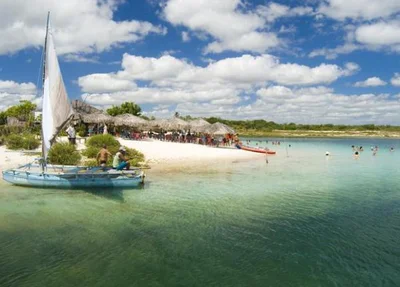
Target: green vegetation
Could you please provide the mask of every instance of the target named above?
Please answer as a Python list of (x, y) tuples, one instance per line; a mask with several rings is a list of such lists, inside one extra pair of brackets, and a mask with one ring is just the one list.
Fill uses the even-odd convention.
[[(90, 137), (86, 143), (87, 148), (81, 153), (90, 159), (96, 159), (97, 154), (104, 144), (105, 144), (112, 155), (115, 155), (118, 151), (120, 144), (112, 135), (106, 134), (108, 135), (97, 135)], [(131, 166), (140, 166), (139, 162), (144, 162), (145, 158), (143, 154), (138, 151), (134, 149), (126, 148), (126, 155), (130, 160)], [(107, 165), (112, 165), (112, 157), (109, 157), (108, 160)], [(88, 163), (90, 164), (97, 165), (97, 163), (92, 162), (91, 163), (89, 159)], [(87, 164), (85, 161), (85, 165)]]
[(8, 149), (16, 150), (21, 149), (32, 150), (38, 148), (40, 144), (40, 142), (34, 135), (28, 134), (11, 134), (7, 136), (6, 135), (5, 142)]
[[(98, 165), (96, 161), (95, 160), (98, 153), (104, 144), (108, 147), (107, 148), (110, 152), (110, 153), (114, 155), (118, 150), (120, 146), (120, 144), (113, 136), (108, 134), (104, 135), (99, 134), (101, 135), (96, 135), (92, 136), (87, 140), (86, 145), (86, 149), (82, 151), (82, 155), (86, 156), (88, 158), (93, 160), (95, 162), (88, 162), (89, 166), (96, 166)], [(107, 165), (111, 166), (112, 164), (112, 157), (108, 157)], [(85, 161), (85, 165), (87, 164)]]
[(107, 113), (112, 116), (114, 116), (122, 114), (127, 114), (125, 113), (131, 114), (136, 116), (140, 116), (141, 114), (141, 107), (133, 102), (125, 102), (119, 106), (114, 106), (111, 108), (107, 109)]
[(84, 165), (82, 166), (89, 167), (94, 167), (98, 166), (98, 164), (96, 160), (94, 159), (87, 159), (85, 160), (84, 160), (82, 164)]
[(86, 156), (90, 158), (95, 158), (97, 154), (104, 144), (106, 145), (108, 150), (113, 154), (115, 154), (118, 150), (120, 146), (120, 144), (112, 135), (108, 134), (105, 135), (101, 134), (100, 135), (96, 135), (89, 137), (86, 143), (87, 149), (85, 152), (85, 156)]
[(21, 126), (10, 126), (2, 125), (4, 126), (0, 126), (0, 136), (7, 136), (13, 134), (21, 134), (27, 129)]
[(140, 152), (134, 149), (128, 148), (126, 148), (126, 156), (130, 159), (129, 161), (131, 166), (137, 166), (135, 167), (141, 166), (140, 162), (141, 163), (145, 161), (145, 159), (144, 155)]
[(86, 124), (81, 124), (77, 127), (76, 131), (78, 135), (78, 136), (82, 137), (86, 137), (87, 135), (87, 129), (85, 125)]
[(5, 112), (3, 111), (4, 112), (0, 112), (0, 125), (5, 125), (7, 122), (7, 116)]
[(227, 120), (216, 117), (212, 117), (204, 119), (211, 123), (220, 122), (228, 125), (235, 129), (240, 135), (257, 136), (278, 136), (284, 134), (286, 136), (290, 135), (297, 136), (295, 135), (304, 136), (322, 136), (326, 135), (326, 132), (342, 132), (340, 134), (362, 132), (363, 134), (380, 135), (386, 132), (390, 133), (395, 132), (400, 132), (400, 126), (382, 125), (367, 124), (363, 125), (345, 125), (323, 124), (303, 124), (289, 123), (279, 124), (272, 121), (258, 120)]
[(22, 121), (26, 121), (29, 125), (33, 124), (35, 119), (33, 113), (34, 112), (36, 108), (36, 104), (33, 103), (29, 101), (20, 101), (20, 105), (12, 106), (5, 111), (0, 113), (0, 124), (4, 124), (6, 123), (7, 117), (14, 117)]
[(77, 151), (75, 146), (68, 143), (55, 143), (51, 148), (49, 152), (48, 157), (49, 162), (53, 164), (68, 165), (76, 165), (80, 162), (81, 158), (79, 151)]

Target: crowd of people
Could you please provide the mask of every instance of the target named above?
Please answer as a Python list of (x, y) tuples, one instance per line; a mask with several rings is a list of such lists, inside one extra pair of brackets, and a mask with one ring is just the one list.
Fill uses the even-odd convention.
[(158, 131), (158, 132), (150, 130), (151, 131), (137, 132), (131, 132), (123, 131), (119, 134), (122, 138), (134, 140), (156, 139), (161, 141), (183, 143), (192, 143), (205, 145), (212, 146), (229, 146), (235, 143), (239, 143), (239, 135), (237, 134), (214, 135), (210, 134), (191, 132), (190, 130), (186, 131)]
[[(364, 151), (363, 147), (361, 146), (354, 146), (353, 144), (352, 149), (354, 152), (354, 156), (357, 157), (361, 154), (360, 153)], [(370, 150), (372, 151), (372, 155), (374, 156), (378, 154), (379, 148), (376, 144), (375, 146), (371, 146)], [(391, 152), (395, 151), (394, 150), (394, 147), (390, 147), (389, 150)]]
[[(358, 159), (361, 153), (365, 151), (364, 150), (363, 146), (357, 146), (353, 145), (351, 146), (353, 153), (353, 155), (354, 159)], [(371, 146), (370, 150), (371, 150), (373, 156), (376, 156), (379, 150), (379, 148), (376, 144), (375, 146)], [(394, 152), (394, 148), (393, 146), (389, 148), (390, 153), (391, 152)], [(331, 155), (330, 152), (327, 151), (325, 154), (327, 157)]]

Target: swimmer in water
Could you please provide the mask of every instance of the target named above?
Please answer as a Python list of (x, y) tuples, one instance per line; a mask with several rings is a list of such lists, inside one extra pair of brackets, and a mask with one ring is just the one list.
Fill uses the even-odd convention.
[(354, 154), (354, 159), (358, 159), (359, 157), (359, 153), (357, 150)]

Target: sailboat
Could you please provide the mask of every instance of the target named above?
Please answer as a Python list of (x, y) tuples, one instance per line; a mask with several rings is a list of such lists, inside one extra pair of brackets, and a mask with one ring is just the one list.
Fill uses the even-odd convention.
[(3, 171), (3, 179), (6, 181), (16, 185), (38, 187), (69, 188), (116, 187), (134, 187), (138, 186), (144, 182), (145, 174), (140, 168), (130, 170), (120, 171), (111, 168), (95, 167), (52, 165), (47, 163), (47, 159), (48, 153), (58, 134), (68, 123), (71, 119), (73, 115), (73, 110), (68, 97), (63, 80), (53, 40), (53, 36), (49, 26), (50, 12), (47, 17), (46, 34), (44, 47), (43, 68), (43, 96), (42, 119), (42, 157), (35, 162), (24, 165), (17, 168)]

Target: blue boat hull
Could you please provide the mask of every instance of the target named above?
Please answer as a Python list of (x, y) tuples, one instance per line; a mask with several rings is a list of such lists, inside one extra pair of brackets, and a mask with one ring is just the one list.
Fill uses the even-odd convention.
[(136, 187), (144, 183), (144, 175), (143, 171), (132, 172), (128, 173), (121, 172), (113, 173), (102, 172), (98, 173), (85, 173), (81, 174), (77, 173), (65, 173), (55, 174), (43, 172), (33, 172), (29, 170), (13, 169), (9, 170), (3, 171), (3, 179), (6, 181), (15, 185), (23, 186), (38, 187), (65, 188), (110, 188), (117, 187), (121, 188)]

